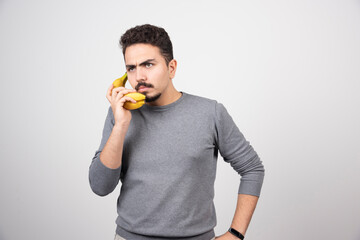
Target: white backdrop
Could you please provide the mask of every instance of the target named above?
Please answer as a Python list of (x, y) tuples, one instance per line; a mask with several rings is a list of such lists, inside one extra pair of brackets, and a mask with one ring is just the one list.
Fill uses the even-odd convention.
[[(178, 62), (178, 70), (174, 81), (175, 87), (179, 90), (217, 100), (225, 105), (240, 129), (261, 157), (266, 170), (262, 193), (246, 237), (253, 240), (274, 239), (280, 240), (321, 239), (360, 240), (360, 153), (359, 149), (360, 95), (360, 0), (328, 0), (176, 1), (162, 1), (26, 0), (0, 0), (1, 153), (0, 172), (0, 240), (34, 239), (38, 240), (53, 239), (113, 239), (115, 229), (116, 201), (120, 185), (107, 197), (99, 197), (91, 191), (88, 181), (88, 169), (92, 158), (100, 143), (103, 126), (109, 104), (105, 96), (108, 85), (125, 71), (122, 53), (117, 42), (124, 31), (136, 25), (149, 23), (163, 27), (168, 31), (174, 47), (174, 55)], [(218, 224), (215, 229), (217, 235), (224, 233), (230, 225), (235, 209), (239, 177), (235, 171), (219, 157), (215, 193)]]

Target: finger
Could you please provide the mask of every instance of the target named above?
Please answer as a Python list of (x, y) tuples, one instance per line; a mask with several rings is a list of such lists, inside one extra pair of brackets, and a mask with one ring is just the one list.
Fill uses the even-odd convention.
[(127, 101), (131, 102), (136, 103), (136, 102), (137, 101), (132, 98), (127, 96), (123, 96), (125, 97), (121, 98), (119, 102), (120, 102), (122, 106), (123, 106), (126, 101)]
[(111, 93), (111, 90), (115, 87), (113, 86), (115, 85), (111, 84), (108, 89), (108, 93)]
[(132, 92), (136, 91), (132, 89), (123, 89), (125, 90), (121, 90), (117, 95), (116, 94), (115, 101), (119, 101), (123, 96), (131, 92)]
[(112, 90), (120, 91), (127, 88), (121, 86), (119, 87), (117, 87)]
[(126, 101), (130, 101), (131, 102), (136, 103), (137, 101), (130, 97), (126, 96), (124, 96), (124, 98)]
[(116, 87), (118, 88), (114, 88), (111, 90), (113, 94), (115, 91), (117, 93), (126, 88), (122, 87)]
[(112, 94), (111, 93), (114, 86), (112, 85), (114, 84), (111, 84), (108, 89), (107, 92), (106, 97), (109, 101), (110, 103), (111, 101), (111, 96)]
[(125, 92), (129, 93), (127, 92), (133, 92), (137, 90), (133, 89), (127, 89), (123, 87), (119, 87), (118, 90), (119, 88), (119, 92), (127, 91)]
[(111, 93), (112, 99), (112, 100), (116, 98), (116, 97), (119, 93), (121, 91), (125, 89), (125, 87), (116, 87), (118, 88), (113, 88), (112, 91), (112, 95)]

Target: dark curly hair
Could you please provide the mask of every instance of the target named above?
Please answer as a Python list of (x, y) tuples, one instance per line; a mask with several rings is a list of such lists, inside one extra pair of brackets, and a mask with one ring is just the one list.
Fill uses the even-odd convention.
[(122, 48), (122, 51), (125, 57), (126, 48), (134, 44), (139, 43), (146, 43), (150, 44), (159, 48), (161, 54), (165, 59), (167, 66), (173, 58), (173, 50), (171, 41), (167, 33), (163, 28), (148, 24), (139, 25), (127, 30), (121, 37), (119, 42)]

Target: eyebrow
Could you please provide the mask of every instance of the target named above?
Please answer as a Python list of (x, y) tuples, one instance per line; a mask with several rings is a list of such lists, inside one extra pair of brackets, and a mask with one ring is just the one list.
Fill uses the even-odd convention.
[[(148, 59), (139, 64), (139, 66), (141, 66), (146, 65), (146, 64), (151, 62), (156, 60), (154, 59)], [(131, 68), (135, 67), (135, 65), (126, 65), (126, 68)]]

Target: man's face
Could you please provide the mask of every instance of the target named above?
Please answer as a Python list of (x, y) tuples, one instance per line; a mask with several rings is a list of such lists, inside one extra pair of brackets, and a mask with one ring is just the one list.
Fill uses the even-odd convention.
[(128, 76), (128, 80), (132, 87), (137, 91), (143, 94), (145, 94), (147, 103), (148, 102), (156, 101), (162, 94), (166, 94), (171, 80), (174, 76), (176, 67), (176, 61), (175, 64), (175, 69), (174, 67), (174, 63), (170, 62), (168, 67), (166, 63), (165, 58), (161, 55), (160, 50), (158, 47), (147, 44), (139, 43), (130, 46), (126, 48), (125, 55), (125, 62)]

